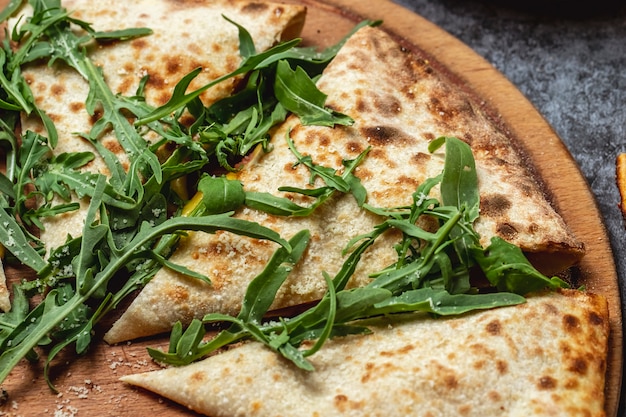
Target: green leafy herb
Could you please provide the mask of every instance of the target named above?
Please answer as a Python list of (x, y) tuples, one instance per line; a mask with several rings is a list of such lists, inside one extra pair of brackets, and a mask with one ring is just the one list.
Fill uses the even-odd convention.
[(202, 199), (205, 209), (208, 214), (215, 214), (233, 211), (242, 206), (245, 200), (245, 193), (241, 182), (234, 180), (230, 180), (224, 177), (217, 177), (205, 176), (198, 182), (198, 191), (202, 193), (203, 199)]
[(350, 125), (354, 122), (350, 117), (333, 111), (324, 107), (327, 96), (315, 87), (315, 83), (301, 67), (297, 67), (295, 71), (291, 69), (290, 65), (286, 60), (277, 62), (276, 79), (274, 87), (275, 95), (283, 106), (288, 110), (299, 115), (303, 125), (310, 125), (333, 126), (337, 124)]

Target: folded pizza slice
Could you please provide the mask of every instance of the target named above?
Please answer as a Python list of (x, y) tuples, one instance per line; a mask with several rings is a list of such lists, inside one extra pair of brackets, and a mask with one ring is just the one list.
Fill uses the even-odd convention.
[[(433, 68), (427, 60), (406, 50), (380, 28), (363, 27), (347, 41), (318, 81), (318, 88), (327, 95), (326, 106), (354, 118), (353, 125), (329, 127), (306, 125), (293, 116), (272, 135), (270, 153), (256, 152), (236, 175), (245, 190), (285, 197), (302, 206), (311, 205), (311, 197), (290, 191), (278, 191), (280, 187), (313, 188), (321, 186), (319, 178), (311, 185), (311, 173), (301, 159), (310, 158), (311, 164), (343, 172), (347, 162), (368, 154), (353, 172), (367, 192), (367, 203), (372, 207), (391, 208), (410, 205), (418, 185), (442, 172), (444, 160), (443, 152), (428, 152), (430, 141), (441, 136), (454, 136), (468, 143), (474, 152), (481, 196), (480, 216), (474, 227), (486, 246), (493, 236), (499, 236), (541, 259), (537, 266), (547, 273), (553, 273), (574, 264), (584, 253), (583, 245), (569, 230), (542, 192), (541, 187), (526, 168), (528, 162), (517, 149), (517, 144), (492, 122), (471, 97)], [(260, 273), (276, 248), (273, 244), (223, 232), (214, 234), (192, 233), (182, 241), (170, 261), (208, 276), (212, 284), (163, 268), (146, 286), (104, 338), (111, 343), (168, 331), (176, 321), (187, 323), (208, 313), (238, 314), (247, 284)], [(307, 216), (279, 216), (245, 207), (234, 215), (268, 226), (288, 239), (304, 228), (312, 233), (309, 247), (279, 292), (272, 308), (278, 309), (319, 299), (326, 290), (323, 272), (333, 275), (340, 270), (348, 255), (341, 252), (354, 237), (371, 232), (382, 220), (376, 214), (359, 206), (351, 194), (336, 193)], [(370, 281), (370, 276), (398, 260), (394, 245), (399, 239), (399, 233), (391, 231), (382, 236), (367, 250), (347, 287), (364, 286)]]
[[(87, 45), (88, 57), (102, 71), (105, 81), (112, 93), (130, 97), (135, 96), (140, 88), (147, 104), (155, 107), (166, 103), (170, 98), (177, 83), (190, 72), (200, 68), (199, 75), (189, 84), (189, 89), (196, 89), (237, 69), (242, 60), (239, 49), (238, 29), (234, 22), (244, 27), (253, 37), (256, 50), (263, 51), (282, 41), (297, 37), (303, 27), (306, 11), (305, 6), (259, 1), (237, 0), (213, 0), (186, 2), (175, 2), (163, 0), (111, 1), (68, 0), (61, 3), (73, 17), (91, 24), (95, 31), (115, 31), (133, 28), (150, 28), (152, 34), (125, 41), (109, 42), (105, 41)], [(30, 86), (38, 106), (50, 116), (58, 132), (58, 144), (53, 152), (56, 156), (66, 152), (92, 152), (96, 157), (84, 169), (109, 175), (111, 170), (89, 140), (80, 136), (88, 134), (103, 114), (98, 107), (92, 114), (87, 107), (90, 84), (81, 74), (58, 60), (50, 67), (47, 62), (32, 63), (23, 69), (24, 76)], [(44, 219), (41, 239), (49, 250), (64, 244), (68, 234), (76, 238), (82, 234), (88, 199), (81, 199), (81, 209)], [(124, 169), (128, 170), (130, 161), (139, 156), (127, 154), (119, 134), (106, 127), (97, 139), (107, 152), (116, 155)], [(234, 77), (207, 90), (200, 97), (205, 106), (232, 94), (241, 77)], [(46, 135), (44, 128), (38, 117), (24, 117), (22, 128)], [(154, 140), (155, 136), (147, 135), (145, 139)], [(78, 27), (72, 28), (80, 34), (82, 29)], [(17, 24), (24, 21), (15, 18)], [(145, 76), (148, 82), (142, 84)]]
[(376, 416), (384, 415), (543, 416), (568, 415), (604, 416), (604, 386), (608, 333), (608, 315), (606, 302), (603, 297), (572, 290), (528, 297), (525, 304), (484, 311), (454, 318), (429, 318), (415, 314), (388, 317), (369, 323), (372, 334), (341, 337), (330, 340), (310, 358), (316, 370), (304, 371), (260, 343), (250, 342), (215, 355), (194, 364), (122, 377), (123, 381), (150, 390), (201, 413), (214, 417), (230, 417), (246, 415), (265, 417), (298, 414), (303, 415), (343, 415)]

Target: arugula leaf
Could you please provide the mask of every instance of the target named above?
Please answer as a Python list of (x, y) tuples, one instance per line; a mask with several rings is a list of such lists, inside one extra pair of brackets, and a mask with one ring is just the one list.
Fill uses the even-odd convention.
[(217, 177), (205, 176), (198, 182), (198, 191), (203, 196), (202, 200), (207, 214), (217, 214), (235, 210), (242, 206), (245, 200), (245, 193), (241, 182), (234, 180), (230, 180), (224, 177)]
[[(464, 211), (464, 223), (471, 224), (479, 217), (480, 202), (476, 169), (471, 149), (468, 144), (456, 138), (443, 137), (429, 143), (429, 149), (432, 153), (441, 143), (445, 143), (446, 160), (441, 185), (441, 199), (443, 205), (454, 206)], [(467, 265), (471, 264), (470, 248), (477, 242), (474, 236), (464, 234), (460, 229), (456, 229), (451, 232), (451, 236), (456, 239), (454, 243), (459, 258)]]
[(398, 296), (390, 297), (383, 301), (373, 304), (371, 308), (366, 314), (370, 316), (375, 316), (387, 314), (419, 311), (433, 313), (444, 316), (457, 315), (472, 311), (521, 304), (525, 302), (525, 298), (519, 295), (505, 292), (480, 294), (451, 294), (442, 289), (438, 290), (430, 288), (421, 288), (404, 292)]
[[(65, 153), (52, 157), (46, 164), (42, 164), (34, 173), (34, 183), (39, 191), (46, 196), (47, 201), (51, 200), (54, 193), (68, 202), (71, 198), (70, 191), (74, 191), (79, 199), (85, 196), (93, 197), (95, 191), (95, 185), (102, 174), (85, 171), (76, 170), (94, 159), (93, 154), (88, 152), (69, 154)], [(105, 204), (122, 209), (132, 209), (136, 204), (136, 200), (122, 193), (110, 184), (106, 184), (102, 191), (103, 193), (102, 199)]]
[(264, 271), (253, 280), (249, 285), (246, 292), (238, 318), (246, 322), (260, 323), (263, 317), (269, 309), (280, 287), (303, 254), (308, 245), (310, 238), (310, 234), (306, 229), (297, 233), (289, 241), (292, 248), (292, 252), (288, 252), (283, 249), (278, 250), (268, 262)]
[(489, 246), (485, 250), (473, 249), (473, 255), (491, 284), (501, 291), (508, 291), (522, 295), (548, 288), (552, 289), (561, 288), (567, 288), (568, 284), (557, 277), (548, 278), (535, 269), (526, 258), (520, 248), (498, 237), (493, 237)]
[(324, 107), (327, 96), (318, 89), (313, 81), (301, 67), (297, 67), (295, 71), (292, 70), (288, 62), (282, 60), (277, 63), (276, 78), (274, 86), (275, 95), (283, 106), (288, 110), (298, 115), (301, 120), (303, 125), (316, 125), (332, 127), (337, 124), (346, 125), (352, 125), (355, 121), (348, 116)]

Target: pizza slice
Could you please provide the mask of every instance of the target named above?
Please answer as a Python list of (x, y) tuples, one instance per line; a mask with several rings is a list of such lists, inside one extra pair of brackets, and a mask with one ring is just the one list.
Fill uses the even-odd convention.
[(261, 417), (289, 415), (337, 415), (379, 416), (383, 415), (544, 416), (567, 415), (604, 416), (604, 387), (608, 334), (608, 314), (606, 302), (603, 297), (572, 290), (532, 296), (523, 304), (480, 312), (454, 318), (430, 318), (414, 314), (382, 318), (368, 323), (372, 334), (340, 337), (329, 341), (310, 358), (316, 370), (304, 371), (260, 343), (249, 342), (190, 365), (121, 377), (123, 381), (157, 393), (198, 412), (214, 417), (253, 415)]
[[(95, 31), (112, 31), (133, 28), (151, 28), (152, 34), (127, 41), (103, 42), (88, 47), (89, 58), (101, 69), (111, 92), (129, 97), (135, 96), (143, 78), (148, 77), (143, 93), (148, 104), (155, 107), (168, 101), (177, 83), (190, 72), (198, 68), (203, 69), (188, 87), (195, 89), (235, 70), (242, 60), (239, 49), (238, 28), (228, 18), (247, 29), (253, 37), (257, 51), (266, 50), (278, 42), (298, 36), (304, 23), (306, 11), (304, 6), (258, 1), (213, 0), (185, 2), (143, 0), (128, 2), (110, 1), (66, 0), (61, 4), (77, 19), (90, 23)], [(56, 127), (59, 137), (54, 153), (59, 155), (65, 152), (93, 152), (96, 158), (84, 169), (111, 175), (109, 168), (90, 142), (78, 134), (88, 134), (100, 116), (97, 109), (93, 115), (87, 112), (86, 104), (90, 85), (78, 72), (57, 61), (52, 67), (44, 63), (37, 63), (24, 68), (23, 73), (32, 90), (39, 107), (49, 115)], [(76, 237), (82, 234), (88, 199), (81, 199), (81, 209), (45, 219), (41, 239), (49, 250), (61, 246), (69, 235)], [(130, 161), (116, 134), (108, 128), (98, 139), (104, 148), (117, 156), (127, 171)], [(207, 90), (200, 98), (205, 105), (232, 94), (241, 77), (235, 77)], [(23, 119), (22, 128), (46, 135), (45, 130), (37, 116)]]
[[(433, 68), (427, 60), (406, 50), (380, 28), (364, 27), (351, 37), (324, 72), (318, 83), (318, 88), (328, 96), (326, 106), (354, 118), (354, 125), (329, 127), (304, 125), (297, 117), (292, 117), (273, 134), (270, 153), (257, 151), (236, 175), (246, 191), (271, 194), (287, 198), (303, 207), (311, 203), (311, 197), (289, 191), (278, 191), (279, 187), (316, 188), (321, 182), (310, 183), (311, 174), (300, 157), (306, 156), (316, 165), (343, 172), (345, 163), (367, 151), (367, 156), (354, 172), (367, 192), (367, 203), (374, 207), (391, 208), (409, 205), (418, 185), (442, 172), (444, 152), (428, 152), (430, 142), (439, 136), (455, 136), (469, 143), (475, 155), (481, 197), (480, 218), (474, 226), (486, 246), (493, 236), (499, 236), (523, 249), (543, 272), (553, 274), (573, 264), (584, 254), (583, 245), (570, 231), (548, 201), (526, 167), (529, 162), (517, 148), (517, 144), (492, 122), (471, 97)], [(147, 285), (106, 335), (105, 341), (112, 343), (169, 331), (178, 320), (185, 323), (213, 312), (237, 315), (248, 283), (261, 272), (276, 248), (273, 244), (218, 231), (215, 235), (192, 233), (182, 241), (170, 261), (210, 277), (211, 284), (163, 268)], [(337, 193), (307, 216), (278, 216), (244, 206), (234, 216), (267, 225), (288, 239), (304, 228), (311, 232), (311, 241), (302, 259), (296, 266), (279, 292), (272, 308), (277, 309), (317, 300), (327, 291), (322, 272), (334, 275), (347, 259), (342, 251), (352, 238), (369, 232), (382, 221), (376, 214), (359, 206), (352, 195)], [(365, 253), (347, 287), (363, 286), (370, 281), (370, 275), (385, 268), (398, 258), (393, 245), (400, 239), (397, 233), (389, 232), (380, 237)]]

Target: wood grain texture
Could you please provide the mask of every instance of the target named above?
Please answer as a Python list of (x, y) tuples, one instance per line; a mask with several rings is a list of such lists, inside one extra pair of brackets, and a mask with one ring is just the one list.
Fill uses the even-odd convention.
[[(622, 376), (622, 321), (616, 271), (607, 235), (593, 195), (570, 154), (553, 130), (532, 105), (507, 79), (468, 47), (435, 25), (395, 4), (379, 0), (373, 9), (371, 3), (358, 0), (301, 0), (309, 8), (303, 36), (306, 44), (329, 45), (349, 31), (361, 18), (382, 19), (384, 29), (393, 34), (408, 48), (422, 51), (441, 69), (464, 88), (470, 90), (492, 115), (507, 128), (527, 153), (559, 211), (573, 231), (586, 244), (587, 254), (575, 272), (579, 282), (592, 291), (603, 295), (609, 300), (611, 333), (606, 392), (606, 416), (616, 416)], [(55, 362), (53, 373), (59, 395), (50, 391), (42, 377), (41, 365), (24, 363), (15, 369), (3, 386), (9, 394), (9, 401), (0, 406), (0, 415), (19, 416), (72, 415), (83, 416), (141, 416), (145, 415), (192, 416), (197, 414), (171, 402), (118, 382), (119, 376), (159, 368), (149, 358), (145, 350), (146, 346), (165, 348), (167, 338), (157, 338), (110, 347), (102, 342), (96, 342), (87, 355), (78, 358), (66, 351)], [(106, 329), (106, 322), (97, 330), (100, 336)]]

